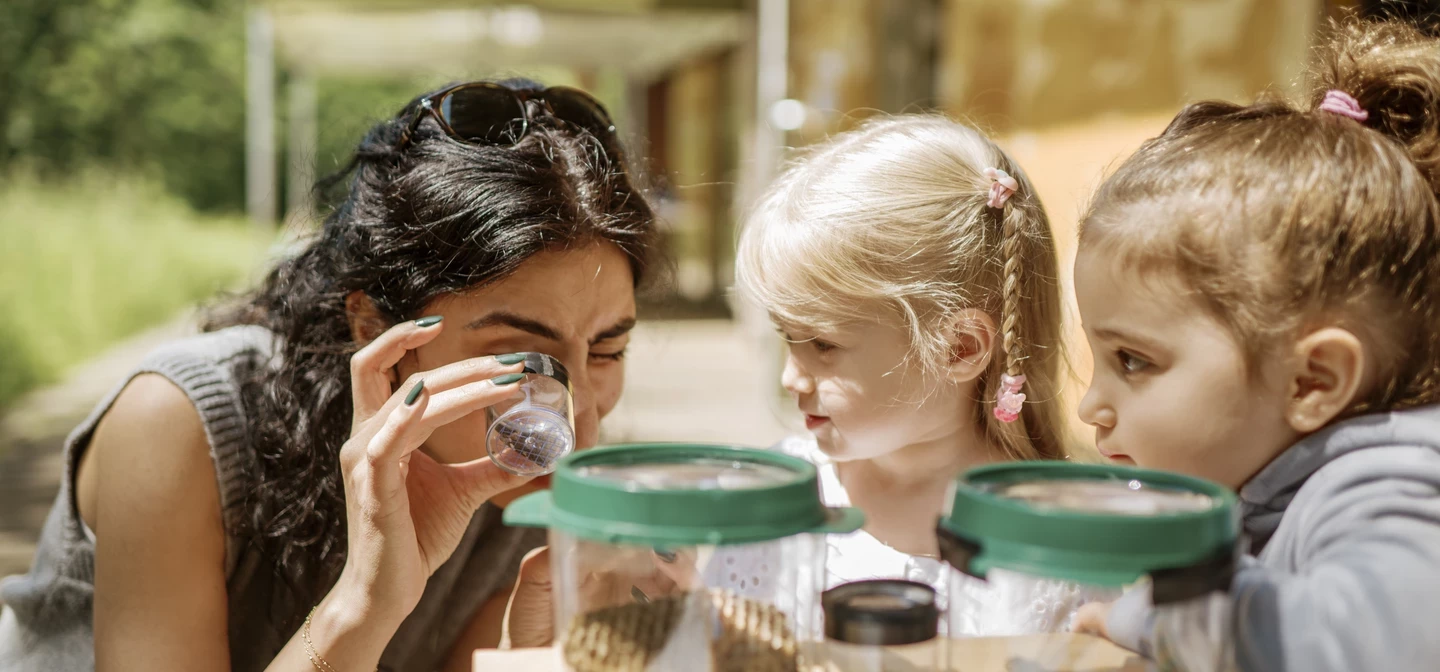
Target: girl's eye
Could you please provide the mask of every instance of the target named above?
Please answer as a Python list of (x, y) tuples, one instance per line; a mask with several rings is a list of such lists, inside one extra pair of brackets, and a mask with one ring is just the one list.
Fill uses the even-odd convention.
[(1142, 372), (1152, 366), (1150, 362), (1134, 355), (1124, 350), (1117, 350), (1116, 354), (1119, 364), (1126, 373), (1133, 374)]
[(839, 349), (839, 345), (814, 337), (797, 339), (786, 332), (781, 330), (777, 330), (783, 340), (793, 347), (797, 345), (808, 344), (812, 346), (818, 354), (824, 354)]
[(589, 355), (592, 360), (607, 362), (613, 362), (623, 360), (626, 354), (626, 349), (622, 349), (612, 353), (605, 353), (591, 352)]

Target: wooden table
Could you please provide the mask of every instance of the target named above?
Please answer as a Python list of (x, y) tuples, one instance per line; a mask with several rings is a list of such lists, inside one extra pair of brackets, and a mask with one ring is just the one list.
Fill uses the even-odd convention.
[[(1068, 634), (1052, 634), (1015, 637), (968, 638), (950, 640), (951, 670), (955, 672), (1145, 672), (1145, 663), (1139, 657), (1104, 640), (1086, 635)], [(504, 651), (478, 649), (473, 656), (473, 672), (562, 672), (558, 653), (554, 648)], [(917, 670), (914, 665), (905, 661), (906, 653), (897, 647), (894, 671)]]

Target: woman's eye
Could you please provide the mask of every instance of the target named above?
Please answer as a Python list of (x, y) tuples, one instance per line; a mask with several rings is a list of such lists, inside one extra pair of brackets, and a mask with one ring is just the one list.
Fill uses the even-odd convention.
[(626, 354), (626, 349), (622, 349), (615, 352), (609, 353), (591, 352), (589, 355), (591, 359), (595, 360), (608, 362), (615, 361), (619, 361), (623, 360)]
[(1116, 353), (1117, 359), (1120, 365), (1125, 372), (1130, 374), (1139, 373), (1147, 369), (1153, 364), (1124, 350), (1118, 350)]

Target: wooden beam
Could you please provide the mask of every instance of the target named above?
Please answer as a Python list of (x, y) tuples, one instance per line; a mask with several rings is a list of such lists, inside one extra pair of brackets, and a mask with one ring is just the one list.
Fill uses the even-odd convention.
[[(529, 0), (524, 4), (543, 10), (575, 11), (610, 14), (631, 14), (670, 9), (743, 11), (746, 0)], [(435, 9), (464, 9), (480, 7), (494, 7), (515, 6), (515, 0), (427, 0), (420, 2), (409, 0), (261, 0), (261, 4), (276, 10), (299, 9), (303, 10), (320, 9), (336, 11), (360, 11), (393, 10), (421, 11)]]
[[(482, 77), (494, 72), (515, 71), (542, 65), (599, 70), (613, 68), (640, 79), (652, 78), (676, 63), (696, 55), (725, 48), (745, 39), (746, 15), (737, 11), (666, 10), (643, 14), (603, 14), (534, 10), (519, 8), (482, 8), (410, 11), (390, 10), (352, 11), (288, 9), (274, 14), (276, 40), (284, 62), (302, 64), (318, 76), (329, 74), (435, 74)], [(529, 29), (516, 33), (518, 23)]]

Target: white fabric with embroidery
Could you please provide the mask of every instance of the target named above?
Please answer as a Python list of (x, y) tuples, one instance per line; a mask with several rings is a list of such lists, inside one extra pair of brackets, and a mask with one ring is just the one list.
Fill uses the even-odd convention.
[[(984, 581), (962, 574), (936, 558), (910, 555), (892, 548), (863, 529), (853, 533), (829, 535), (826, 540), (826, 589), (852, 581), (881, 578), (902, 578), (921, 582), (936, 588), (945, 615), (942, 630), (952, 636), (994, 636), (1066, 631), (1074, 612), (1085, 602), (1098, 599), (1113, 599), (1114, 595), (1086, 590), (1074, 584), (997, 571)], [(704, 572), (707, 585), (725, 587), (743, 595), (764, 598), (774, 595), (774, 573), (781, 565), (778, 545), (719, 548)], [(818, 467), (822, 499), (829, 507), (846, 507), (852, 505), (833, 462), (819, 450), (813, 437), (788, 437), (771, 449), (810, 461)], [(948, 604), (952, 596), (957, 604)]]

